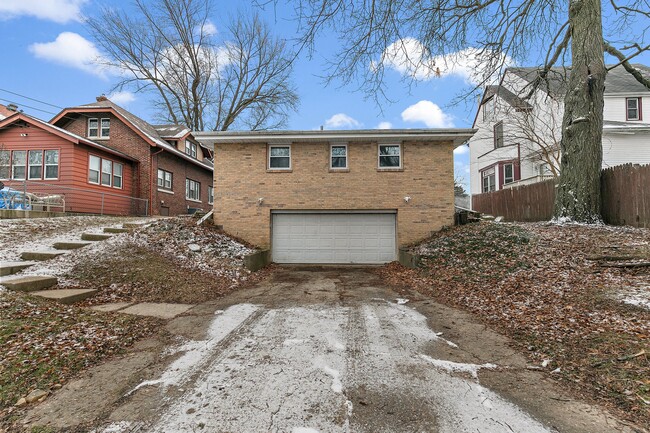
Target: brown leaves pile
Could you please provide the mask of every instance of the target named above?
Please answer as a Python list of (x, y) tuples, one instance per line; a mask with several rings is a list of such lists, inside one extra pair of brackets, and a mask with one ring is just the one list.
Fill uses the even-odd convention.
[(405, 269), (394, 263), (379, 270), (383, 276), (397, 286), (405, 284), (442, 302), (471, 311), (502, 332), (510, 336), (528, 351), (531, 361), (538, 365), (549, 358), (548, 372), (560, 367), (559, 377), (572, 384), (587, 397), (595, 397), (647, 426), (650, 420), (650, 310), (622, 304), (619, 296), (629, 288), (650, 290), (650, 268), (629, 269), (605, 267), (595, 257), (632, 252), (645, 249), (650, 243), (650, 230), (602, 226), (480, 223), (456, 228), (441, 232), (411, 250), (423, 257), (418, 271)]

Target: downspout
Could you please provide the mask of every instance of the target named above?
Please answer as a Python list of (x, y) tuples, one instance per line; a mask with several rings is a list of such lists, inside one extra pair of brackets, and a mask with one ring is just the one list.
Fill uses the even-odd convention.
[(153, 189), (154, 185), (152, 180), (153, 178), (153, 166), (154, 156), (156, 156), (165, 150), (161, 148), (160, 150), (156, 152), (151, 154), (150, 163), (150, 198), (149, 200), (151, 208), (150, 209), (150, 214), (152, 217), (153, 213)]

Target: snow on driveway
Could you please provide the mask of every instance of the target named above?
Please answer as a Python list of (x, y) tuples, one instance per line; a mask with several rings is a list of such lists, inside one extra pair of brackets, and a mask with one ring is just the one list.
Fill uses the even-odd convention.
[[(426, 346), (439, 344), (455, 348), (427, 326), (426, 318), (412, 308), (380, 300), (373, 300), (353, 306), (319, 304), (305, 307), (269, 308), (247, 304), (236, 305), (215, 316), (206, 341), (188, 342), (179, 349), (186, 351), (161, 376), (142, 383), (139, 387), (159, 384), (174, 385), (184, 393), (180, 398), (172, 398), (162, 386), (161, 391), (168, 399), (168, 404), (155, 423), (139, 430), (160, 433), (199, 431), (218, 432), (376, 432), (500, 432), (509, 431), (533, 433), (550, 431), (526, 413), (479, 383), (477, 372), (482, 368), (498, 368), (493, 364), (473, 365), (435, 359), (423, 353)], [(406, 423), (386, 408), (387, 417), (379, 425), (370, 417), (363, 417), (364, 404), (372, 398), (396, 401), (397, 407), (408, 408), (418, 415)]]

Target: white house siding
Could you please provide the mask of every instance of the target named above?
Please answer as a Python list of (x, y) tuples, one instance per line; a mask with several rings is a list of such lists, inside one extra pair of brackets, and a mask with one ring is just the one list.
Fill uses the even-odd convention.
[(632, 162), (636, 164), (650, 164), (650, 131), (638, 131), (634, 133), (624, 132), (609, 132), (604, 129), (603, 136), (603, 168), (605, 168)]
[[(619, 121), (623, 122), (627, 121), (626, 116), (626, 98), (633, 97), (641, 97), (642, 118), (640, 122), (649, 123), (650, 117), (650, 97), (646, 96), (644, 97), (638, 93), (630, 94), (625, 94), (605, 95), (604, 112), (604, 120), (615, 121)], [(640, 121), (632, 121), (629, 123), (636, 123)]]

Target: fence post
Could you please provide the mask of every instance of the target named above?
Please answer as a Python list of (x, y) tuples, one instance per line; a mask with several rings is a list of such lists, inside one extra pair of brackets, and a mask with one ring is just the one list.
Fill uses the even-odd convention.
[(23, 210), (28, 210), (26, 209), (27, 203), (27, 179), (23, 180)]
[(100, 213), (103, 217), (104, 211), (104, 194), (102, 191), (101, 196), (101, 209)]
[(149, 216), (149, 200), (145, 200), (145, 216)]

